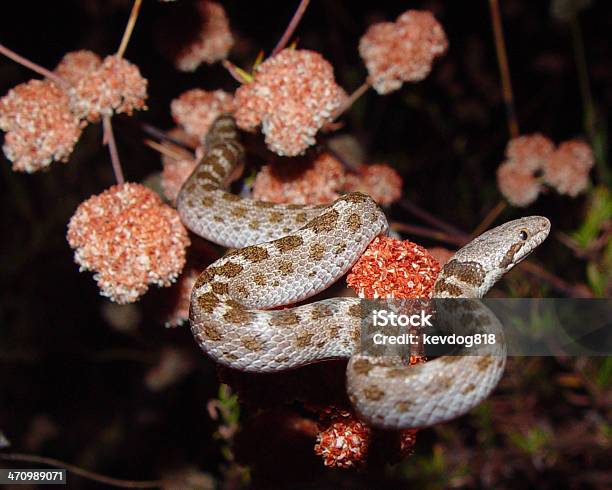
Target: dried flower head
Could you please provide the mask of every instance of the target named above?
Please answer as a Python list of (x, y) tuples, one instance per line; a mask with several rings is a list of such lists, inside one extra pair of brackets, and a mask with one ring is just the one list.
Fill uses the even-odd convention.
[(70, 89), (73, 110), (78, 117), (92, 122), (96, 121), (102, 116), (109, 116), (115, 113), (126, 113), (131, 115), (134, 110), (142, 110), (147, 108), (145, 102), (147, 95), (147, 80), (142, 77), (137, 66), (117, 56), (107, 56), (99, 67), (82, 78)]
[(387, 205), (399, 199), (402, 193), (403, 180), (397, 171), (388, 165), (384, 164), (364, 165), (359, 165), (359, 174), (348, 175), (345, 187), (347, 191), (360, 191), (369, 195), (377, 202), (382, 205)]
[(324, 465), (332, 467), (347, 468), (358, 466), (364, 463), (366, 459), (371, 437), (371, 429), (349, 412), (338, 412), (328, 423), (326, 427), (318, 433), (315, 448), (315, 453), (323, 458)]
[(506, 149), (506, 155), (509, 160), (523, 168), (534, 172), (542, 168), (547, 159), (554, 150), (554, 143), (548, 138), (539, 133), (521, 136), (511, 139), (508, 143)]
[(396, 22), (385, 22), (372, 25), (362, 37), (359, 43), (359, 52), (365, 64), (374, 88), (380, 94), (386, 94), (399, 89), (404, 82), (413, 82), (423, 80), (431, 71), (433, 60), (445, 52), (448, 46), (448, 42), (444, 31), (442, 27), (431, 13), (427, 11), (408, 10), (398, 17)]
[(53, 161), (66, 161), (71, 153), (81, 134), (81, 129), (78, 120), (70, 110), (70, 100), (63, 90), (51, 81), (45, 80), (31, 80), (13, 88), (0, 101), (0, 129), (7, 132), (3, 148), (6, 157), (13, 162), (13, 170), (31, 173), (46, 167)]
[(193, 89), (185, 92), (171, 102), (171, 111), (173, 119), (184, 128), (186, 132), (201, 139), (204, 138), (214, 120), (222, 113), (229, 113), (233, 112), (233, 100), (232, 95), (222, 90), (211, 91), (207, 91), (200, 89)]
[(379, 298), (427, 298), (431, 296), (433, 287), (440, 270), (439, 264), (426, 249), (414, 243), (384, 236), (380, 236), (375, 238), (352, 268), (347, 278), (347, 284), (362, 298), (374, 299)]
[(228, 18), (222, 5), (218, 3), (206, 0), (199, 0), (196, 4), (201, 23), (200, 28), (195, 39), (181, 49), (175, 59), (175, 64), (178, 69), (184, 71), (194, 71), (203, 62), (210, 64), (226, 58), (234, 43), (233, 37), (230, 30)]
[(282, 164), (264, 166), (258, 174), (253, 185), (253, 197), (261, 200), (280, 203), (311, 204), (321, 204), (328, 203), (339, 197), (343, 190), (345, 179), (345, 172), (342, 164), (328, 153), (322, 153), (311, 162), (306, 163), (305, 167), (290, 166)]
[(72, 52), (68, 52), (62, 59), (54, 69), (54, 73), (71, 84), (76, 85), (80, 80), (99, 68), (102, 63), (102, 59), (94, 52), (86, 50), (79, 50)]
[(577, 140), (572, 140), (561, 143), (545, 162), (543, 175), (545, 182), (555, 188), (559, 193), (568, 195), (572, 197), (576, 196), (585, 190), (588, 184), (588, 177), (590, 170), (594, 164), (594, 160), (591, 148), (585, 142)]
[(80, 204), (69, 223), (67, 238), (70, 245), (75, 251), (75, 262), (79, 264), (81, 270), (92, 270), (102, 294), (119, 303), (132, 302), (147, 291), (149, 285), (167, 286), (176, 280), (185, 263), (185, 250), (190, 241), (175, 209), (162, 203), (160, 198), (152, 191), (139, 184), (127, 183), (114, 186), (100, 194), (92, 197)]
[(307, 50), (285, 49), (275, 56), (268, 59), (256, 68), (254, 80), (238, 88), (235, 95), (236, 117), (238, 126), (247, 131), (253, 131), (261, 124), (267, 145), (271, 150), (280, 155), (294, 156), (303, 153), (307, 148), (315, 143), (315, 135), (322, 126), (331, 121), (333, 112), (338, 108), (346, 97), (346, 93), (335, 82), (332, 66), (318, 53)]
[(533, 171), (526, 167), (518, 164), (511, 160), (508, 160), (500, 165), (497, 170), (497, 180), (499, 189), (503, 196), (513, 205), (519, 207), (524, 207), (534, 202), (537, 198), (541, 190), (541, 185), (534, 175)]

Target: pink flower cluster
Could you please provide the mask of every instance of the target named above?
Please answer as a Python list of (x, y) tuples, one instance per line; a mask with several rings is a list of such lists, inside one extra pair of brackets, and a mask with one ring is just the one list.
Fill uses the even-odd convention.
[(73, 110), (78, 117), (93, 122), (99, 120), (101, 116), (109, 116), (115, 113), (126, 113), (130, 115), (136, 110), (146, 109), (145, 101), (147, 97), (147, 80), (142, 77), (137, 66), (117, 56), (107, 56), (100, 66), (79, 79), (77, 83), (70, 89)]
[(576, 140), (563, 142), (556, 149), (552, 140), (538, 133), (513, 138), (508, 144), (506, 150), (507, 160), (498, 167), (497, 174), (498, 186), (502, 194), (513, 206), (524, 207), (534, 202), (543, 189), (543, 182), (554, 188), (560, 193), (574, 197), (587, 188), (588, 180), (588, 174), (593, 165), (593, 157), (591, 149), (586, 143)]
[(247, 131), (254, 131), (260, 124), (268, 147), (278, 155), (291, 156), (302, 154), (307, 148), (315, 143), (315, 136), (319, 129), (332, 120), (333, 113), (341, 104), (346, 97), (344, 90), (336, 84), (332, 66), (318, 53), (307, 50), (284, 49), (255, 68), (254, 80), (239, 87), (235, 95), (235, 114), (238, 126)]
[(3, 149), (7, 158), (13, 162), (13, 169), (17, 171), (34, 172), (48, 166), (53, 161), (67, 161), (87, 121), (95, 121), (102, 115), (110, 115), (116, 112), (126, 112), (130, 115), (134, 109), (145, 109), (147, 81), (143, 78), (135, 65), (115, 56), (109, 56), (102, 62), (96, 54), (88, 51), (78, 51), (66, 54), (55, 69), (55, 73), (71, 87), (67, 89), (51, 80), (32, 80), (14, 87), (0, 101), (0, 129), (7, 132)]
[(175, 58), (175, 64), (178, 69), (184, 71), (195, 71), (200, 64), (204, 62), (211, 64), (222, 59), (226, 58), (234, 43), (234, 40), (230, 30), (228, 18), (222, 5), (218, 3), (207, 0), (199, 0), (197, 3), (197, 9), (200, 16), (201, 24), (200, 30), (194, 41), (188, 45), (183, 47)]
[(395, 22), (383, 22), (372, 25), (362, 37), (359, 43), (359, 52), (365, 64), (374, 88), (380, 94), (386, 94), (399, 89), (404, 82), (413, 82), (422, 80), (430, 73), (433, 61), (447, 50), (448, 43), (444, 30), (432, 14), (428, 11), (408, 10), (399, 16)]
[(388, 205), (397, 200), (401, 197), (403, 184), (403, 179), (395, 169), (386, 164), (375, 164), (371, 165), (360, 165), (358, 169), (358, 174), (348, 174), (345, 186), (346, 192), (360, 191), (370, 195), (377, 202), (382, 205)]
[(325, 204), (337, 199), (342, 193), (345, 183), (345, 171), (341, 163), (328, 153), (321, 153), (305, 169), (282, 164), (264, 166), (257, 175), (253, 185), (253, 198), (261, 200), (280, 203), (309, 204)]
[(162, 203), (157, 194), (139, 184), (128, 183), (114, 186), (100, 194), (93, 196), (80, 204), (69, 223), (67, 237), (69, 244), (75, 251), (75, 262), (79, 264), (82, 270), (93, 270), (102, 295), (118, 303), (131, 303), (147, 291), (149, 285), (167, 286), (176, 280), (185, 263), (185, 251), (190, 241), (176, 210)]
[(220, 114), (233, 112), (234, 108), (234, 104), (232, 95), (222, 90), (208, 91), (200, 89), (193, 89), (185, 92), (171, 102), (171, 114), (176, 123), (183, 127), (187, 133), (203, 140), (213, 122)]
[(53, 161), (66, 161), (71, 153), (81, 134), (80, 120), (70, 111), (70, 98), (57, 84), (47, 80), (32, 80), (14, 87), (0, 101), (0, 129), (7, 132), (3, 149), (7, 158), (13, 162), (13, 170), (31, 173), (46, 167)]
[(401, 197), (403, 181), (401, 177), (393, 168), (386, 164), (366, 165), (359, 165), (358, 173), (352, 174), (348, 173), (341, 163), (329, 153), (322, 153), (304, 167), (289, 166), (282, 164), (264, 166), (258, 174), (253, 185), (253, 197), (265, 201), (281, 203), (308, 204), (323, 204), (331, 202), (347, 192), (360, 191), (368, 194), (380, 204), (387, 205)]

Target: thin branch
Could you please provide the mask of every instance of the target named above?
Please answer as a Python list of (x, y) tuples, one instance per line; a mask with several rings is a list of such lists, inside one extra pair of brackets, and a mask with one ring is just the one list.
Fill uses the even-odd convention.
[(187, 143), (176, 138), (170, 135), (166, 132), (148, 123), (142, 122), (136, 122), (136, 123), (144, 133), (148, 134), (148, 135), (163, 141), (166, 141), (175, 145), (191, 153), (196, 149)]
[(398, 231), (409, 234), (433, 239), (438, 241), (456, 246), (461, 246), (467, 242), (459, 236), (428, 228), (415, 225), (412, 225), (395, 221), (390, 222), (390, 227)]
[(112, 127), (111, 119), (110, 116), (103, 116), (103, 128), (104, 130), (103, 143), (108, 146), (113, 170), (117, 184), (122, 184), (125, 182), (122, 168), (117, 149)]
[(172, 159), (177, 160), (183, 160), (187, 158), (194, 158), (193, 154), (181, 153), (182, 149), (174, 149), (167, 145), (163, 145), (152, 140), (146, 139), (144, 141), (145, 144), (154, 150)]
[(129, 18), (119, 47), (117, 53), (116, 52), (117, 57), (122, 58), (124, 54), (132, 34), (140, 9), (143, 0), (135, 0), (131, 10)]
[(1, 44), (0, 45), (0, 53), (27, 68), (53, 81), (57, 84), (65, 88), (69, 88), (70, 84), (65, 80), (49, 70), (29, 60), (18, 54)]
[(7, 461), (16, 461), (28, 463), (43, 464), (68, 470), (69, 471), (84, 478), (102, 483), (110, 486), (126, 488), (160, 488), (165, 483), (162, 481), (138, 481), (117, 479), (94, 472), (83, 469), (79, 467), (54, 458), (20, 453), (0, 453), (0, 459)]
[(285, 48), (290, 38), (293, 34), (306, 10), (310, 1), (311, 0), (301, 0), (299, 5), (290, 22), (282, 36), (273, 50), (271, 56), (278, 54), (281, 50)]
[(251, 75), (234, 64), (226, 59), (221, 62), (223, 67), (227, 70), (232, 77), (241, 84), (249, 83), (252, 79)]
[(371, 83), (369, 79), (361, 84), (353, 93), (348, 96), (338, 109), (333, 113), (331, 120), (333, 121), (336, 119), (347, 110), (371, 87)]
[(547, 282), (555, 289), (570, 297), (592, 297), (592, 294), (589, 293), (588, 289), (583, 290), (576, 287), (531, 261), (525, 261), (520, 263), (517, 267)]
[(399, 203), (401, 207), (433, 226), (451, 235), (455, 235), (459, 237), (463, 240), (463, 244), (469, 242), (469, 235), (460, 230), (454, 226), (432, 215), (407, 199), (403, 199)]
[(515, 107), (507, 56), (498, 0), (489, 0), (491, 13), (491, 19), (493, 27), (496, 52), (501, 79), (503, 96), (506, 107), (508, 128), (511, 137), (515, 138), (519, 136), (519, 127)]
[(496, 206), (489, 211), (489, 212), (481, 222), (475, 229), (472, 233), (473, 237), (477, 236), (484, 232), (498, 217), (507, 207), (507, 202), (503, 201), (498, 202)]

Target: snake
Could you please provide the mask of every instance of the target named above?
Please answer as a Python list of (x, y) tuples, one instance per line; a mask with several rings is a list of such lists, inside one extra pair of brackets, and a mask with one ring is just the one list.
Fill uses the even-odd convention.
[[(371, 426), (386, 429), (422, 428), (450, 420), (466, 413), (486, 398), (496, 386), (504, 371), (506, 355), (504, 342), (474, 350), (470, 356), (444, 355), (421, 364), (411, 365), (398, 356), (375, 356), (362, 351), (360, 342), (365, 314), (361, 299), (354, 297), (331, 298), (309, 303), (300, 303), (324, 290), (348, 272), (375, 237), (386, 234), (389, 229), (385, 213), (371, 197), (359, 192), (348, 193), (326, 205), (279, 204), (243, 197), (228, 191), (229, 186), (242, 172), (245, 154), (235, 122), (231, 115), (221, 115), (214, 122), (206, 137), (204, 154), (180, 190), (176, 208), (185, 226), (200, 236), (231, 250), (204, 269), (195, 282), (191, 294), (189, 315), (192, 334), (203, 351), (217, 363), (238, 370), (257, 373), (279, 372), (330, 359), (347, 359), (346, 382), (348, 396), (358, 417)], [(498, 280), (544, 241), (550, 230), (550, 220), (541, 216), (529, 216), (510, 221), (483, 233), (456, 252), (442, 268), (433, 287), (433, 298), (482, 298)], [(491, 316), (484, 313), (478, 323), (483, 329)], [(489, 328), (500, 328), (491, 320)]]

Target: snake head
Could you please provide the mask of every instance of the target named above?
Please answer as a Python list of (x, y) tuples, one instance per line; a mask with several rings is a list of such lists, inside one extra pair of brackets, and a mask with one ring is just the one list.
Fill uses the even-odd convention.
[(531, 216), (509, 221), (482, 234), (470, 243), (468, 252), (475, 252), (480, 256), (481, 260), (487, 262), (486, 267), (490, 270), (496, 269), (502, 274), (508, 271), (521, 261), (545, 240), (549, 233), (551, 224), (547, 218), (540, 216)]

